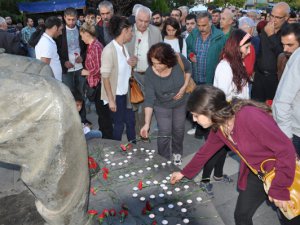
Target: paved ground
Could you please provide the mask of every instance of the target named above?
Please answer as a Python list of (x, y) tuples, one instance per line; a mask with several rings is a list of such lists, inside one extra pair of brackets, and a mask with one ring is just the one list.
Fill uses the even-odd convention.
[[(232, 153), (227, 156), (225, 164), (224, 172), (230, 176), (235, 182), (228, 184), (214, 182), (213, 185), (215, 196), (212, 200), (225, 225), (234, 225), (233, 214), (238, 193), (236, 185), (239, 162), (236, 156)], [(7, 223), (3, 223), (4, 216), (8, 217), (4, 204), (8, 202), (8, 197), (19, 194), (26, 189), (21, 181), (19, 179), (19, 172), (17, 166), (6, 164), (0, 162), (0, 225), (12, 225)], [(271, 207), (264, 203), (257, 211), (254, 217), (254, 225), (279, 225), (276, 213)], [(203, 140), (196, 139), (192, 136), (185, 134), (184, 144), (183, 167), (188, 162), (203, 143)], [(97, 121), (93, 106), (92, 111), (88, 114), (88, 118), (96, 125)], [(196, 182), (199, 182), (201, 176), (201, 172), (195, 179)], [(187, 120), (186, 125), (186, 131), (190, 128), (190, 124)], [(155, 130), (155, 119), (152, 125), (152, 130)], [(153, 148), (156, 148), (156, 142), (153, 140)], [(30, 215), (27, 215), (25, 219), (30, 220)], [(23, 204), (18, 203), (19, 206)], [(122, 140), (126, 141), (125, 138)]]

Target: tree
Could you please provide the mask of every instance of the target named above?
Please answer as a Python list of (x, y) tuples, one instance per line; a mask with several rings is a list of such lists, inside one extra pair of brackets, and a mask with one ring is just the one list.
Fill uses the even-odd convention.
[[(299, 11), (300, 7), (300, 0), (287, 0), (283, 1), (287, 3), (288, 5), (289, 3), (289, 6), (295, 9), (298, 9)], [(274, 0), (274, 3), (282, 2), (282, 0)]]
[(154, 0), (152, 3), (151, 8), (153, 11), (157, 10), (163, 13), (169, 12), (169, 8), (166, 0)]
[(211, 4), (215, 5), (219, 7), (226, 7), (232, 5), (237, 7), (241, 7), (240, 8), (244, 6), (245, 2), (245, 0), (214, 0)]

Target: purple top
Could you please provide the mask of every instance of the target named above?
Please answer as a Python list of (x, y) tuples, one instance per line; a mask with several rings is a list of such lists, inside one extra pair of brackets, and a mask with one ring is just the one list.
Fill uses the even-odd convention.
[[(232, 137), (236, 147), (242, 155), (252, 167), (259, 171), (260, 169), (260, 165), (265, 159), (274, 158), (276, 159), (276, 163), (272, 161), (265, 164), (266, 171), (270, 171), (275, 166), (276, 174), (273, 180), (268, 194), (272, 197), (279, 200), (290, 200), (289, 192), (287, 188), (291, 186), (295, 175), (296, 155), (295, 149), (290, 139), (282, 132), (273, 119), (272, 116), (260, 109), (253, 106), (244, 106), (240, 111), (236, 113)], [(182, 171), (183, 175), (190, 179), (196, 175), (201, 170), (204, 165), (224, 144), (228, 145), (229, 141), (223, 135), (219, 128), (217, 132), (211, 131), (206, 142), (198, 151), (190, 162), (185, 167)], [(238, 188), (245, 191), (247, 184), (247, 177), (250, 171), (246, 164), (241, 159), (238, 183)]]

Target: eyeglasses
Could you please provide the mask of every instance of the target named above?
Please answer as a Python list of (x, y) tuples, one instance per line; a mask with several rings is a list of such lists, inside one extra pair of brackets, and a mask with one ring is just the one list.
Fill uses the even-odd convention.
[(271, 14), (270, 13), (270, 17), (274, 19), (280, 20), (284, 18), (285, 18), (285, 16), (281, 17), (279, 16), (275, 16)]

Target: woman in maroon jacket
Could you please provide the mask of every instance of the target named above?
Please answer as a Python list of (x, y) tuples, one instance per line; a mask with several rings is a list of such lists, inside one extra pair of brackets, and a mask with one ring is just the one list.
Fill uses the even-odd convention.
[[(188, 110), (193, 114), (193, 120), (204, 128), (212, 127), (207, 140), (192, 159), (181, 172), (174, 172), (171, 179), (171, 183), (173, 184), (181, 180), (184, 176), (191, 179), (201, 170), (203, 166), (223, 145), (234, 146), (254, 169), (260, 171), (260, 165), (265, 159), (276, 158), (276, 164), (272, 161), (266, 165), (267, 172), (275, 166), (276, 174), (268, 193), (269, 200), (273, 201), (276, 206), (286, 210), (287, 204), (291, 204), (288, 188), (293, 182), (295, 171), (296, 153), (293, 145), (289, 138), (283, 133), (272, 118), (270, 109), (266, 105), (249, 100), (235, 100), (231, 103), (227, 102), (224, 92), (214, 86), (202, 85), (195, 90), (191, 95), (188, 102)], [(262, 182), (250, 170), (242, 160), (241, 162), (238, 183), (238, 187), (240, 191), (235, 211), (235, 223), (238, 225), (252, 225), (252, 217), (256, 210), (267, 197), (264, 190)], [(300, 224), (300, 215), (292, 220), (285, 219), (284, 224)]]

